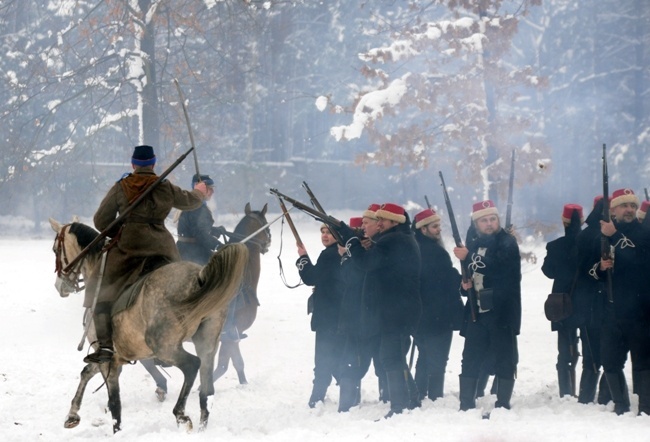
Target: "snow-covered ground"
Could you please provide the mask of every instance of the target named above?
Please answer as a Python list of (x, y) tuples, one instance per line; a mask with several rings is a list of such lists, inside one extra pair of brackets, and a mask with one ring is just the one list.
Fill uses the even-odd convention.
[[(386, 420), (380, 418), (387, 413), (389, 405), (378, 402), (377, 382), (371, 370), (362, 383), (362, 404), (346, 414), (337, 414), (338, 388), (332, 384), (325, 403), (311, 409), (306, 406), (311, 389), (313, 361), (313, 338), (305, 308), (310, 287), (286, 288), (281, 279), (278, 261), (279, 252), (288, 284), (297, 283), (295, 243), (286, 224), (281, 235), (280, 222), (273, 225), (273, 246), (263, 258), (259, 295), (261, 303), (257, 320), (242, 343), (249, 385), (239, 385), (233, 369), (216, 382), (216, 394), (208, 429), (188, 435), (176, 427), (172, 409), (183, 380), (179, 370), (168, 367), (169, 397), (161, 404), (154, 395), (155, 385), (141, 365), (126, 366), (121, 377), (123, 431), (113, 436), (110, 415), (105, 412), (107, 397), (104, 387), (93, 393), (102, 384), (99, 376), (91, 381), (82, 406), (80, 426), (70, 430), (62, 427), (83, 366), (84, 353), (75, 350), (81, 337), (82, 294), (60, 299), (54, 287), (53, 233), (40, 238), (0, 238), (0, 291), (4, 304), (0, 312), (0, 439), (4, 441), (74, 441), (96, 439), (161, 442), (182, 440), (355, 441), (435, 440), (454, 441), (577, 441), (650, 440), (650, 417), (636, 417), (638, 398), (632, 395), (632, 412), (619, 417), (612, 412), (613, 406), (581, 405), (573, 398), (559, 398), (555, 369), (555, 336), (543, 314), (543, 303), (552, 284), (540, 271), (545, 252), (543, 243), (530, 246), (538, 258), (537, 263), (523, 263), (523, 327), (519, 339), (520, 361), (511, 410), (494, 409), (489, 420), (482, 420), (480, 409), (459, 413), (458, 380), (463, 339), (455, 334), (446, 376), (446, 397), (435, 402), (425, 401), (423, 407)], [(320, 254), (319, 223), (296, 214), (298, 228), (313, 260)], [(196, 386), (188, 401), (187, 411), (197, 424), (199, 412)], [(480, 399), (478, 405), (491, 410), (495, 397)], [(235, 220), (219, 219), (230, 229), (234, 228)], [(351, 214), (337, 214), (345, 221)], [(629, 366), (625, 369), (631, 384)]]

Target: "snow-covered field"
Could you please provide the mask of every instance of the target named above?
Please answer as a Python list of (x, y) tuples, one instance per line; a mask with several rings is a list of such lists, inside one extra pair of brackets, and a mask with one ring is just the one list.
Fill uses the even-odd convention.
[[(82, 421), (76, 429), (63, 429), (63, 423), (82, 368), (84, 353), (75, 350), (81, 337), (82, 294), (60, 299), (54, 288), (54, 256), (51, 250), (54, 234), (38, 238), (0, 238), (0, 291), (4, 304), (0, 312), (0, 439), (4, 441), (73, 441), (99, 439), (164, 442), (181, 440), (356, 441), (434, 440), (455, 441), (577, 441), (650, 440), (650, 417), (636, 417), (638, 398), (632, 395), (632, 412), (617, 418), (610, 406), (580, 405), (572, 398), (559, 399), (555, 369), (555, 336), (543, 314), (543, 303), (552, 284), (540, 270), (545, 253), (543, 244), (528, 246), (537, 254), (538, 262), (523, 264), (523, 325), (519, 341), (520, 361), (511, 410), (496, 409), (489, 420), (481, 419), (481, 410), (458, 412), (458, 378), (463, 339), (455, 334), (447, 371), (445, 399), (424, 402), (423, 407), (386, 420), (380, 418), (387, 413), (389, 405), (378, 402), (377, 382), (371, 370), (362, 383), (362, 404), (346, 414), (337, 413), (338, 387), (331, 385), (326, 402), (311, 410), (307, 405), (311, 388), (313, 361), (313, 338), (305, 308), (310, 288), (303, 286), (292, 290), (285, 287), (279, 274), (278, 255), (282, 244), (281, 258), (288, 284), (297, 283), (295, 243), (286, 224), (282, 236), (279, 221), (272, 227), (273, 243), (270, 252), (263, 257), (259, 296), (261, 304), (257, 320), (242, 343), (249, 385), (239, 385), (233, 368), (216, 383), (216, 394), (208, 429), (188, 435), (176, 427), (172, 409), (183, 380), (179, 370), (168, 367), (169, 397), (160, 404), (154, 394), (155, 385), (141, 365), (126, 366), (121, 377), (123, 431), (113, 436), (110, 415), (105, 412), (107, 397), (104, 387), (93, 393), (102, 384), (99, 375), (89, 385), (80, 413)], [(317, 222), (296, 215), (298, 228), (313, 260), (321, 251)], [(189, 397), (187, 411), (197, 424), (199, 415), (197, 388)], [(480, 399), (478, 405), (491, 410), (495, 397)], [(235, 220), (219, 219), (229, 229), (234, 228)], [(351, 214), (337, 214), (345, 221)]]

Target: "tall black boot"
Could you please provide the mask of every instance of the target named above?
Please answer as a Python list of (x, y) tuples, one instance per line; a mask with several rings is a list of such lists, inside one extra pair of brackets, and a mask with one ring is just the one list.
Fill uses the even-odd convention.
[(315, 408), (317, 402), (323, 402), (329, 385), (325, 385), (321, 383), (314, 382), (312, 392), (308, 404), (309, 408)]
[(112, 303), (104, 302), (96, 303), (93, 319), (99, 348), (94, 352), (89, 354), (84, 358), (84, 362), (89, 363), (103, 363), (111, 361), (114, 353), (112, 338), (112, 324), (111, 313)]
[(498, 378), (497, 399), (495, 404), (495, 408), (503, 408), (510, 409), (510, 402), (515, 382), (514, 379), (510, 379)]
[(600, 405), (607, 405), (612, 399), (608, 383), (607, 384), (607, 379), (604, 373), (600, 378), (598, 388), (597, 403)]
[(564, 397), (565, 395), (569, 396), (573, 396), (574, 389), (572, 385), (571, 373), (569, 368), (562, 367), (558, 367), (557, 370), (558, 375), (559, 395), (560, 397)]
[(421, 407), (421, 396), (417, 385), (410, 371), (406, 371), (407, 388), (408, 388), (409, 403), (408, 408), (412, 410), (413, 409)]
[(499, 378), (496, 376), (494, 376), (492, 385), (490, 390), (490, 394), (492, 395), (496, 395), (498, 391), (499, 382)]
[(409, 390), (407, 382), (407, 375), (404, 370), (386, 371), (388, 388), (390, 397), (390, 412), (384, 417), (388, 418), (395, 414), (403, 413), (401, 412), (409, 406), (410, 399), (409, 396)]
[(618, 416), (630, 411), (630, 402), (628, 389), (624, 373), (621, 371), (615, 372), (605, 372), (606, 379), (608, 384), (612, 399), (615, 405), (614, 411)]
[(347, 377), (342, 377), (339, 382), (340, 395), (339, 396), (339, 405), (338, 412), (348, 412), (350, 408), (359, 404), (360, 386), (360, 381)]
[(460, 411), (465, 411), (476, 408), (476, 399), (477, 385), (478, 381), (477, 378), (473, 378), (461, 376), (459, 376), (460, 394), (459, 392), (460, 406)]
[(445, 373), (441, 372), (429, 376), (428, 381), (428, 396), (431, 400), (435, 400), (444, 396), (444, 385)]
[(427, 367), (423, 361), (423, 357), (419, 356), (416, 365), (415, 370), (415, 374), (414, 378), (419, 394), (419, 399), (421, 400), (425, 398), (428, 394), (429, 388), (429, 380), (428, 371)]
[(583, 370), (581, 376), (579, 389), (578, 402), (584, 404), (589, 404), (594, 401), (600, 372), (595, 372), (591, 370)]
[(384, 403), (388, 403), (390, 401), (390, 397), (386, 377), (386, 373), (382, 372), (378, 377), (379, 400)]
[(483, 397), (485, 394), (485, 389), (489, 380), (490, 375), (489, 374), (482, 371), (479, 375), (476, 390), (476, 397)]
[(639, 407), (638, 414), (640, 415), (643, 413), (650, 416), (650, 370), (646, 370), (638, 372), (636, 378), (638, 386), (635, 389), (639, 397)]

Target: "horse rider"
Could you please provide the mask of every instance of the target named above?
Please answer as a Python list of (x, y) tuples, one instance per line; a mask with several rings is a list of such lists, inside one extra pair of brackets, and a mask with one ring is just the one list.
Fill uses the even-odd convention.
[[(223, 226), (214, 227), (214, 218), (207, 204), (214, 194), (214, 180), (208, 175), (201, 175), (195, 174), (192, 178), (192, 188), (202, 181), (207, 187), (207, 194), (202, 204), (196, 209), (182, 211), (178, 220), (178, 238), (176, 244), (182, 260), (194, 262), (201, 265), (206, 265), (214, 252), (224, 244), (218, 239), (227, 232)], [(230, 303), (222, 337), (232, 340), (239, 340), (240, 337), (234, 319), (237, 301), (235, 297)]]
[[(115, 226), (107, 235), (112, 239), (108, 247), (105, 267), (93, 317), (99, 346), (97, 350), (84, 358), (85, 362), (103, 363), (111, 360), (114, 353), (112, 339), (111, 309), (114, 302), (124, 290), (145, 274), (163, 265), (180, 260), (180, 256), (171, 233), (166, 229), (164, 221), (172, 209), (189, 210), (199, 208), (208, 194), (207, 184), (198, 182), (192, 191), (186, 191), (164, 179), (131, 212), (120, 224)], [(156, 158), (153, 147), (146, 145), (135, 146), (131, 161), (133, 172), (124, 175), (109, 191), (101, 203), (94, 216), (94, 226), (102, 232), (150, 186), (158, 179), (154, 169)], [(85, 289), (93, 293), (97, 290), (98, 276), (101, 270), (96, 268)]]

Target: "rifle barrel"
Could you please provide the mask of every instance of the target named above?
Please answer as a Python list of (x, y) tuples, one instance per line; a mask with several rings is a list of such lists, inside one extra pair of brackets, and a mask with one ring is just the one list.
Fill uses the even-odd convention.
[[(326, 212), (310, 188), (306, 181), (302, 181), (302, 186), (306, 191), (308, 195), (313, 206), (319, 211), (326, 214)], [(338, 231), (331, 229), (330, 231), (332, 235), (339, 244), (344, 245), (345, 243), (338, 232)]]
[(303, 246), (304, 244), (301, 239), (290, 215), (283, 200), (278, 196), (278, 200), (279, 204), (287, 222), (294, 237), (298, 246)]
[[(606, 155), (606, 144), (603, 144), (602, 151), (602, 167), (603, 189), (603, 208), (602, 219), (607, 222), (611, 222), (609, 199), (608, 180), (608, 169)], [(610, 259), (610, 248), (609, 239), (603, 234), (601, 234), (601, 251), (602, 259)], [(612, 269), (608, 268), (606, 272), (606, 279), (607, 297), (609, 302), (613, 304), (612, 277)]]

